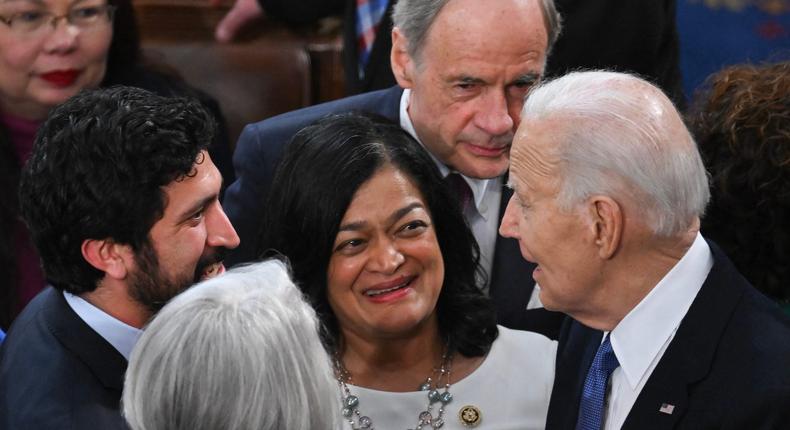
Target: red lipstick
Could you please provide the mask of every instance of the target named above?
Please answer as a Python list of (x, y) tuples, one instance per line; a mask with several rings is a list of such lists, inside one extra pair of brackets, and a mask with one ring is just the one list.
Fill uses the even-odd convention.
[(73, 84), (76, 80), (80, 72), (74, 69), (70, 69), (68, 70), (58, 70), (45, 73), (39, 75), (42, 79), (57, 87), (67, 87)]

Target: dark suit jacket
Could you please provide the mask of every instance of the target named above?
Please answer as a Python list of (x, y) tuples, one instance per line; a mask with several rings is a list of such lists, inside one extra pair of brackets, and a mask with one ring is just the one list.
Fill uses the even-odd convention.
[(37, 296), (16, 319), (0, 349), (0, 429), (127, 429), (119, 410), (119, 405), (127, 363), (124, 357), (77, 316), (69, 306), (60, 292), (50, 287)]
[[(670, 344), (639, 395), (622, 428), (627, 429), (790, 429), (790, 320), (777, 306), (754, 289), (737, 271), (730, 261), (714, 244), (710, 243), (714, 259), (713, 267)], [(547, 429), (575, 429), (580, 398), (586, 374), (603, 334), (570, 319), (563, 326), (558, 350), (556, 376), (548, 414)], [(670, 415), (659, 411), (663, 403), (674, 405), (674, 412)]]
[[(232, 264), (249, 261), (256, 258), (257, 240), (260, 222), (263, 216), (265, 200), (284, 147), (299, 129), (328, 114), (355, 111), (365, 111), (377, 113), (398, 123), (400, 100), (403, 90), (397, 86), (388, 89), (355, 96), (283, 114), (245, 127), (237, 145), (233, 162), (239, 179), (227, 189), (223, 204), (226, 212), (241, 238), (241, 245), (229, 255), (227, 261)], [(499, 323), (507, 327), (540, 332), (555, 339), (564, 315), (539, 309), (527, 311), (526, 307), (535, 284), (531, 275), (535, 266), (522, 258), (517, 241), (497, 236), (490, 280), (490, 294), (496, 307)], [(503, 214), (511, 192), (505, 188), (500, 206), (500, 219)]]
[(311, 23), (318, 19), (331, 15), (343, 15), (344, 19), (343, 33), (344, 47), (343, 53), (346, 89), (347, 93), (354, 94), (390, 87), (396, 83), (390, 67), (391, 36), (392, 24), (391, 13), (394, 2), (390, 0), (386, 11), (377, 29), (372, 49), (362, 79), (358, 74), (358, 45), (356, 31), (356, 0), (258, 0), (262, 7), (269, 15), (295, 25)]
[(663, 89), (676, 104), (684, 105), (679, 57), (679, 41), (676, 23), (676, 0), (556, 0), (556, 5), (563, 19), (563, 30), (547, 60), (546, 76), (560, 76), (570, 71), (581, 69), (613, 69), (618, 71), (636, 73), (653, 82)]

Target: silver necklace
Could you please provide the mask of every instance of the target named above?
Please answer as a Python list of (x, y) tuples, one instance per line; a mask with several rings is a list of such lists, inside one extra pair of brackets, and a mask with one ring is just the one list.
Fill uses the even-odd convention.
[[(450, 375), (452, 360), (452, 356), (445, 348), (439, 368), (434, 368), (433, 371), (419, 387), (419, 391), (426, 392), (428, 400), (426, 409), (418, 414), (418, 421), (413, 430), (438, 429), (444, 425), (444, 418), (445, 406), (452, 401), (453, 397), (449, 391), (450, 387)], [(334, 360), (335, 373), (341, 390), (343, 407), (342, 412), (343, 417), (349, 422), (352, 430), (374, 430), (372, 418), (362, 414), (359, 409), (360, 399), (351, 393), (348, 384), (352, 384), (351, 374), (345, 367), (340, 359), (339, 354), (335, 353)], [(433, 416), (434, 404), (438, 404), (437, 415)]]

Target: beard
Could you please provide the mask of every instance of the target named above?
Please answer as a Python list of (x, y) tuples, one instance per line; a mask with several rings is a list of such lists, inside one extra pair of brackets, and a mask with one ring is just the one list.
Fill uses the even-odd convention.
[(163, 271), (155, 250), (150, 243), (144, 243), (135, 255), (136, 269), (129, 274), (129, 291), (132, 299), (142, 305), (154, 315), (173, 298), (201, 280), (203, 271), (207, 266), (223, 260), (226, 249), (220, 247), (215, 251), (201, 257), (196, 266), (195, 273), (182, 272), (172, 277), (168, 275)]

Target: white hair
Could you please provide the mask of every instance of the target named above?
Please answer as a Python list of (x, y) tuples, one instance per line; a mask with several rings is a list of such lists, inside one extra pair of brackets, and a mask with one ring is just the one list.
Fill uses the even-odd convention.
[(224, 275), (201, 283), (179, 295), (163, 308), (146, 329), (131, 355), (122, 400), (124, 415), (133, 430), (268, 429), (309, 430), (338, 428), (340, 401), (329, 358), (320, 341), (316, 314), (290, 279), (286, 267), (280, 261), (267, 261), (233, 269)]
[(559, 158), (562, 183), (558, 197), (561, 208), (568, 210), (596, 193), (620, 198), (626, 193), (646, 217), (656, 235), (666, 237), (686, 231), (696, 218), (701, 217), (710, 197), (708, 178), (696, 144), (671, 101), (656, 86), (629, 74), (604, 71), (574, 72), (536, 87), (527, 97), (522, 113), (524, 123), (554, 118), (558, 124), (556, 154)]

